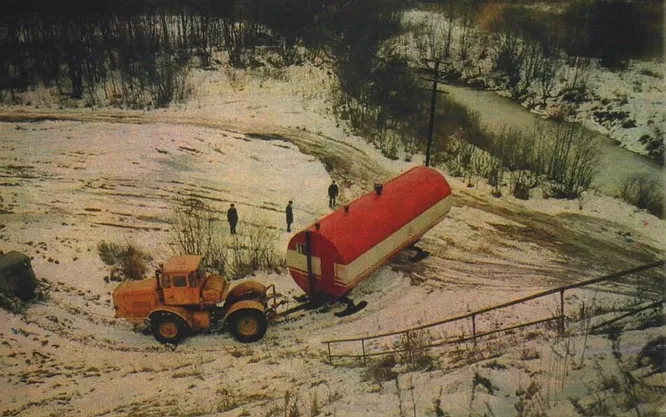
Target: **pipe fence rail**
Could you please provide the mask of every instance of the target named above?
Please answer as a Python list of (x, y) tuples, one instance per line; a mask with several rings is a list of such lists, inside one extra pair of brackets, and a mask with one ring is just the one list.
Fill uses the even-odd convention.
[[(362, 359), (365, 364), (367, 358), (389, 354), (411, 353), (415, 350), (423, 350), (446, 345), (463, 343), (472, 341), (475, 347), (478, 339), (499, 333), (550, 322), (556, 321), (559, 334), (564, 334), (566, 319), (564, 297), (565, 291), (588, 286), (598, 283), (611, 280), (666, 265), (666, 260), (660, 260), (655, 262), (577, 283), (567, 285), (544, 291), (526, 297), (450, 318), (406, 329), (366, 336), (322, 341), (326, 345), (329, 364), (333, 364), (333, 358), (347, 358)], [(557, 315), (537, 320), (482, 332), (477, 331), (476, 319), (479, 315), (548, 296), (559, 293), (559, 310)], [(451, 323), (457, 322), (471, 318), (471, 335), (451, 339), (447, 339), (424, 345), (414, 345), (412, 338), (416, 332)], [(380, 351), (368, 352), (366, 342), (377, 339), (390, 337), (391, 336), (400, 336), (404, 341), (405, 348), (391, 349), (385, 349)], [(332, 352), (331, 346), (355, 342), (360, 342), (361, 353), (357, 354), (336, 354)], [(628, 316), (657, 306), (664, 303), (664, 299), (642, 307), (602, 324), (610, 324)]]

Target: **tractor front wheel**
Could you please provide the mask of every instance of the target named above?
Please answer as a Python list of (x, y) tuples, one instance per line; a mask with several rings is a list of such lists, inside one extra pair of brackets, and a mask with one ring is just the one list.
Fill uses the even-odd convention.
[(268, 322), (265, 314), (258, 310), (245, 308), (237, 311), (231, 314), (227, 319), (227, 323), (230, 332), (237, 341), (244, 343), (249, 343), (258, 341), (265, 335), (268, 326)]
[(152, 333), (156, 340), (162, 343), (178, 344), (189, 332), (189, 327), (185, 321), (180, 317), (172, 313), (164, 312), (157, 312), (150, 316)]

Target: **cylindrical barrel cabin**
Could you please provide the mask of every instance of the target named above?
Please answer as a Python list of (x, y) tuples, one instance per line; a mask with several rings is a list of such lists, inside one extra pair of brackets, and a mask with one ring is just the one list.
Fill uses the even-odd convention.
[(337, 299), (345, 295), (362, 280), (390, 259), (393, 255), (415, 243), (426, 232), (442, 220), (451, 208), (451, 190), (445, 178), (437, 171), (428, 167), (414, 167), (382, 185), (376, 185), (375, 190), (358, 198), (347, 205), (322, 218), (292, 237), (288, 245), (287, 264), (290, 272), (296, 283), (308, 294), (325, 293)]

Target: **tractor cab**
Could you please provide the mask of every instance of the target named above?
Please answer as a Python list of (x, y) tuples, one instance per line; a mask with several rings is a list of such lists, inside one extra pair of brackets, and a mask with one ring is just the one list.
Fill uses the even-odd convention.
[(227, 287), (226, 282), (221, 276), (206, 276), (206, 272), (202, 264), (202, 257), (198, 255), (183, 255), (170, 258), (166, 264), (160, 265), (160, 269), (156, 270), (157, 290), (165, 305), (188, 305), (215, 304), (223, 300)]

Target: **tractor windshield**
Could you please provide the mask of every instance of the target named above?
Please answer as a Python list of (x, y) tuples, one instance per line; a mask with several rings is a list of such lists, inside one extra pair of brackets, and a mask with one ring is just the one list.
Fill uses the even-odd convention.
[(187, 280), (185, 276), (174, 276), (173, 275), (172, 280), (174, 287), (186, 287), (187, 285)]

